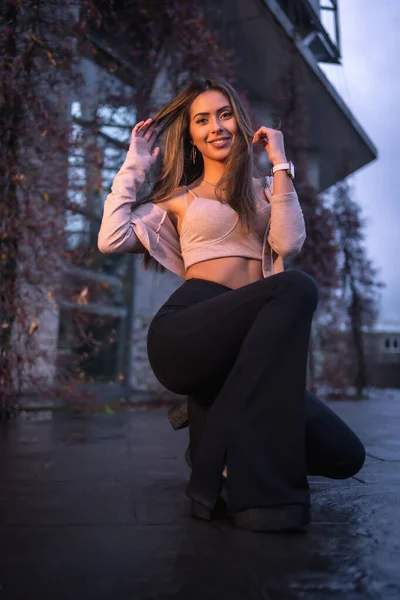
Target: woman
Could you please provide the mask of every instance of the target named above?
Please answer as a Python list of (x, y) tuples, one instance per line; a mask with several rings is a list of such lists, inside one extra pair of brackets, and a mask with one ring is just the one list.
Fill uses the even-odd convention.
[[(299, 270), (284, 271), (283, 257), (299, 253), (305, 238), (304, 219), (293, 184), (294, 166), (287, 160), (282, 132), (261, 125), (254, 134), (248, 116), (235, 90), (225, 81), (208, 79), (193, 82), (152, 118), (135, 124), (127, 157), (106, 200), (98, 244), (101, 252), (147, 252), (151, 258), (186, 280), (171, 296), (152, 319), (147, 338), (148, 357), (155, 375), (165, 388), (188, 397), (190, 444), (192, 470), (186, 493), (192, 500), (192, 515), (206, 520), (229, 514), (237, 527), (257, 531), (304, 530), (310, 520), (310, 497), (307, 474), (338, 478), (350, 477), (360, 470), (366, 456), (361, 441), (332, 411), (305, 389), (307, 355), (312, 318), (318, 302), (318, 288), (313, 278)], [(136, 194), (160, 153), (160, 146), (152, 146), (165, 133), (161, 174), (151, 193), (139, 203)], [(274, 169), (264, 181), (254, 176), (253, 145), (262, 144)]]

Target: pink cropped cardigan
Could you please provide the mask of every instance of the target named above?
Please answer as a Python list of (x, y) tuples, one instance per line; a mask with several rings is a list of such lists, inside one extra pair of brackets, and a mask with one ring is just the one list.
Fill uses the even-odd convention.
[[(170, 271), (183, 278), (185, 277), (185, 268), (182, 256), (179, 236), (166, 211), (152, 202), (134, 206), (137, 202), (136, 195), (144, 181), (148, 166), (147, 162), (140, 156), (128, 152), (122, 167), (115, 177), (111, 189), (111, 193), (106, 197), (101, 225), (98, 236), (98, 248), (102, 253), (107, 254), (140, 251), (140, 242), (154, 259)], [(273, 194), (272, 179), (268, 177), (265, 195), (271, 207), (271, 214), (264, 236), (261, 255), (262, 269), (264, 277), (284, 270), (283, 257), (296, 254), (302, 249), (306, 235), (303, 215), (296, 192), (281, 194)]]

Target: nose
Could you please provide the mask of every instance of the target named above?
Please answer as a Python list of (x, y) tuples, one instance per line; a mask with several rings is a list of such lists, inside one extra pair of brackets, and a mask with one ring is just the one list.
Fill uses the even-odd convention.
[(211, 131), (213, 134), (217, 133), (221, 133), (223, 130), (223, 128), (220, 121), (218, 117), (214, 117), (216, 118), (212, 120), (211, 125)]

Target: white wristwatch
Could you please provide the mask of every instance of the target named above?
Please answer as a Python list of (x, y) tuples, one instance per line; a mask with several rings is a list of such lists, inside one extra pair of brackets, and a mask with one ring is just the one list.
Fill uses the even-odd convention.
[(271, 170), (271, 176), (273, 176), (275, 172), (279, 171), (280, 170), (286, 170), (287, 173), (291, 179), (294, 179), (294, 174), (295, 174), (293, 162), (289, 161), (286, 163), (281, 163), (274, 166)]

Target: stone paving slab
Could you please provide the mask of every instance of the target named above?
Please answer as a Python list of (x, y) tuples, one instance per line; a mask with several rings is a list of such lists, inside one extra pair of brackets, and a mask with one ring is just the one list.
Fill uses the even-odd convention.
[(189, 430), (173, 431), (167, 419), (167, 409), (147, 411), (129, 410), (112, 414), (77, 414), (44, 411), (34, 416), (27, 414), (2, 429), (0, 444), (0, 600), (58, 599), (179, 600), (284, 600), (340, 598), (346, 600), (399, 600), (400, 594), (399, 556), (400, 552), (400, 392), (376, 392), (370, 400), (361, 402), (339, 401), (328, 403), (360, 436), (370, 455), (356, 479), (338, 481), (314, 477), (310, 479), (312, 498), (312, 522), (306, 534), (277, 534), (245, 532), (233, 528), (228, 520), (210, 523), (194, 520), (190, 515), (190, 503), (184, 492), (190, 471), (184, 459)]

